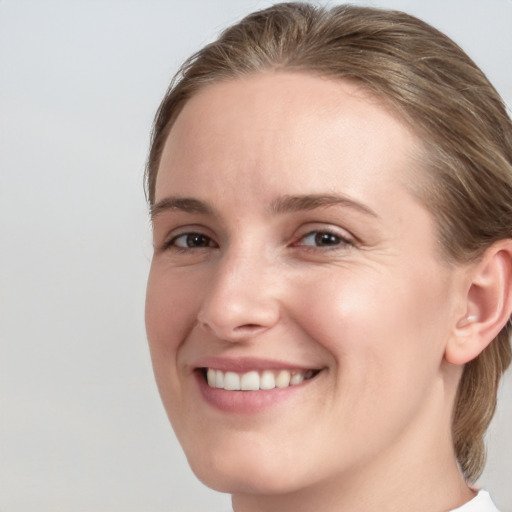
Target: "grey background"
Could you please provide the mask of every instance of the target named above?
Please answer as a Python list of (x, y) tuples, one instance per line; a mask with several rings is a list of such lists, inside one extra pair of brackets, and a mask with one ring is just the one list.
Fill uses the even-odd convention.
[[(229, 497), (205, 489), (192, 475), (168, 425), (153, 382), (143, 323), (145, 281), (151, 254), (149, 226), (142, 189), (142, 175), (152, 117), (170, 78), (180, 62), (240, 16), (272, 2), (251, 0), (107, 1), (0, 1), (0, 507), (1, 512), (229, 511)], [(434, 24), (458, 41), (487, 73), (508, 103), (512, 105), (512, 0), (476, 1), (472, 0), (390, 1), (365, 3), (403, 9)], [(489, 435), (489, 464), (480, 484), (490, 488), (498, 505), (512, 512), (512, 381), (509, 375), (501, 391), (500, 406)]]

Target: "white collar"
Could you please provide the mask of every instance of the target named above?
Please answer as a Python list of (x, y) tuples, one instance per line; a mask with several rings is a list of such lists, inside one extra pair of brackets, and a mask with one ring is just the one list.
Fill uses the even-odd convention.
[(460, 507), (453, 510), (450, 512), (499, 512), (492, 500), (488, 492), (488, 491), (482, 489), (478, 493), (473, 499)]

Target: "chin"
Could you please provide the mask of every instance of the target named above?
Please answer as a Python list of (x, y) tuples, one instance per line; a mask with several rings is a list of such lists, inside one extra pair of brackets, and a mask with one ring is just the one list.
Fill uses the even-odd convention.
[(214, 453), (210, 452), (204, 457), (198, 454), (187, 455), (190, 466), (197, 477), (202, 483), (216, 491), (233, 494), (262, 494), (269, 495), (289, 493), (304, 486), (306, 479), (304, 475), (297, 474), (297, 471), (291, 471), (288, 463), (279, 463), (273, 455), (267, 450), (261, 450), (255, 458), (246, 452), (243, 456), (239, 454)]

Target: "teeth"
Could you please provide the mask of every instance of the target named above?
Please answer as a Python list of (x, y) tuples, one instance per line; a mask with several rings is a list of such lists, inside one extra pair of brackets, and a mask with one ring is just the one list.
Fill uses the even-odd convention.
[(263, 390), (268, 390), (276, 388), (274, 372), (267, 370), (262, 373), (260, 380), (259, 388)]
[(216, 370), (215, 373), (215, 382), (214, 387), (219, 388), (224, 388), (224, 374), (222, 371)]
[(218, 370), (208, 368), (206, 372), (207, 381), (209, 386), (233, 391), (246, 391), (269, 390), (276, 388), (284, 388), (301, 384), (305, 380), (312, 378), (315, 374), (314, 370), (300, 371), (294, 371), (284, 370), (276, 371), (266, 370), (260, 373), (257, 371), (251, 371), (241, 374), (229, 371), (225, 372)]
[(252, 371), (242, 375), (240, 384), (241, 390), (258, 390), (260, 387), (260, 378), (258, 372)]
[(289, 371), (285, 370), (281, 370), (277, 376), (276, 379), (276, 387), (280, 388), (284, 388), (289, 386), (291, 378), (291, 375)]
[(290, 385), (296, 385), (300, 384), (304, 381), (304, 377), (305, 377), (303, 373), (296, 373), (292, 375), (290, 381)]
[(224, 389), (227, 390), (240, 390), (240, 377), (237, 373), (231, 372), (226, 372), (224, 376)]

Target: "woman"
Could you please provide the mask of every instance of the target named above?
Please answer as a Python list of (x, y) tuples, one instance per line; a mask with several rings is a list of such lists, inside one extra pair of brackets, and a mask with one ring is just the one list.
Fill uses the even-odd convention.
[(234, 511), (450, 511), (496, 511), (488, 495), (471, 487), (484, 465), (483, 435), (494, 413), (498, 380), (511, 361), (508, 327), (512, 308), (511, 279), (512, 233), (512, 127), (500, 98), (485, 76), (451, 40), (426, 24), (403, 13), (344, 6), (326, 9), (304, 4), (281, 4), (247, 17), (186, 62), (164, 98), (156, 118), (147, 171), (147, 188), (153, 222), (155, 250), (148, 283), (146, 322), (155, 375), (163, 403), (194, 472), (209, 487), (232, 494)]

